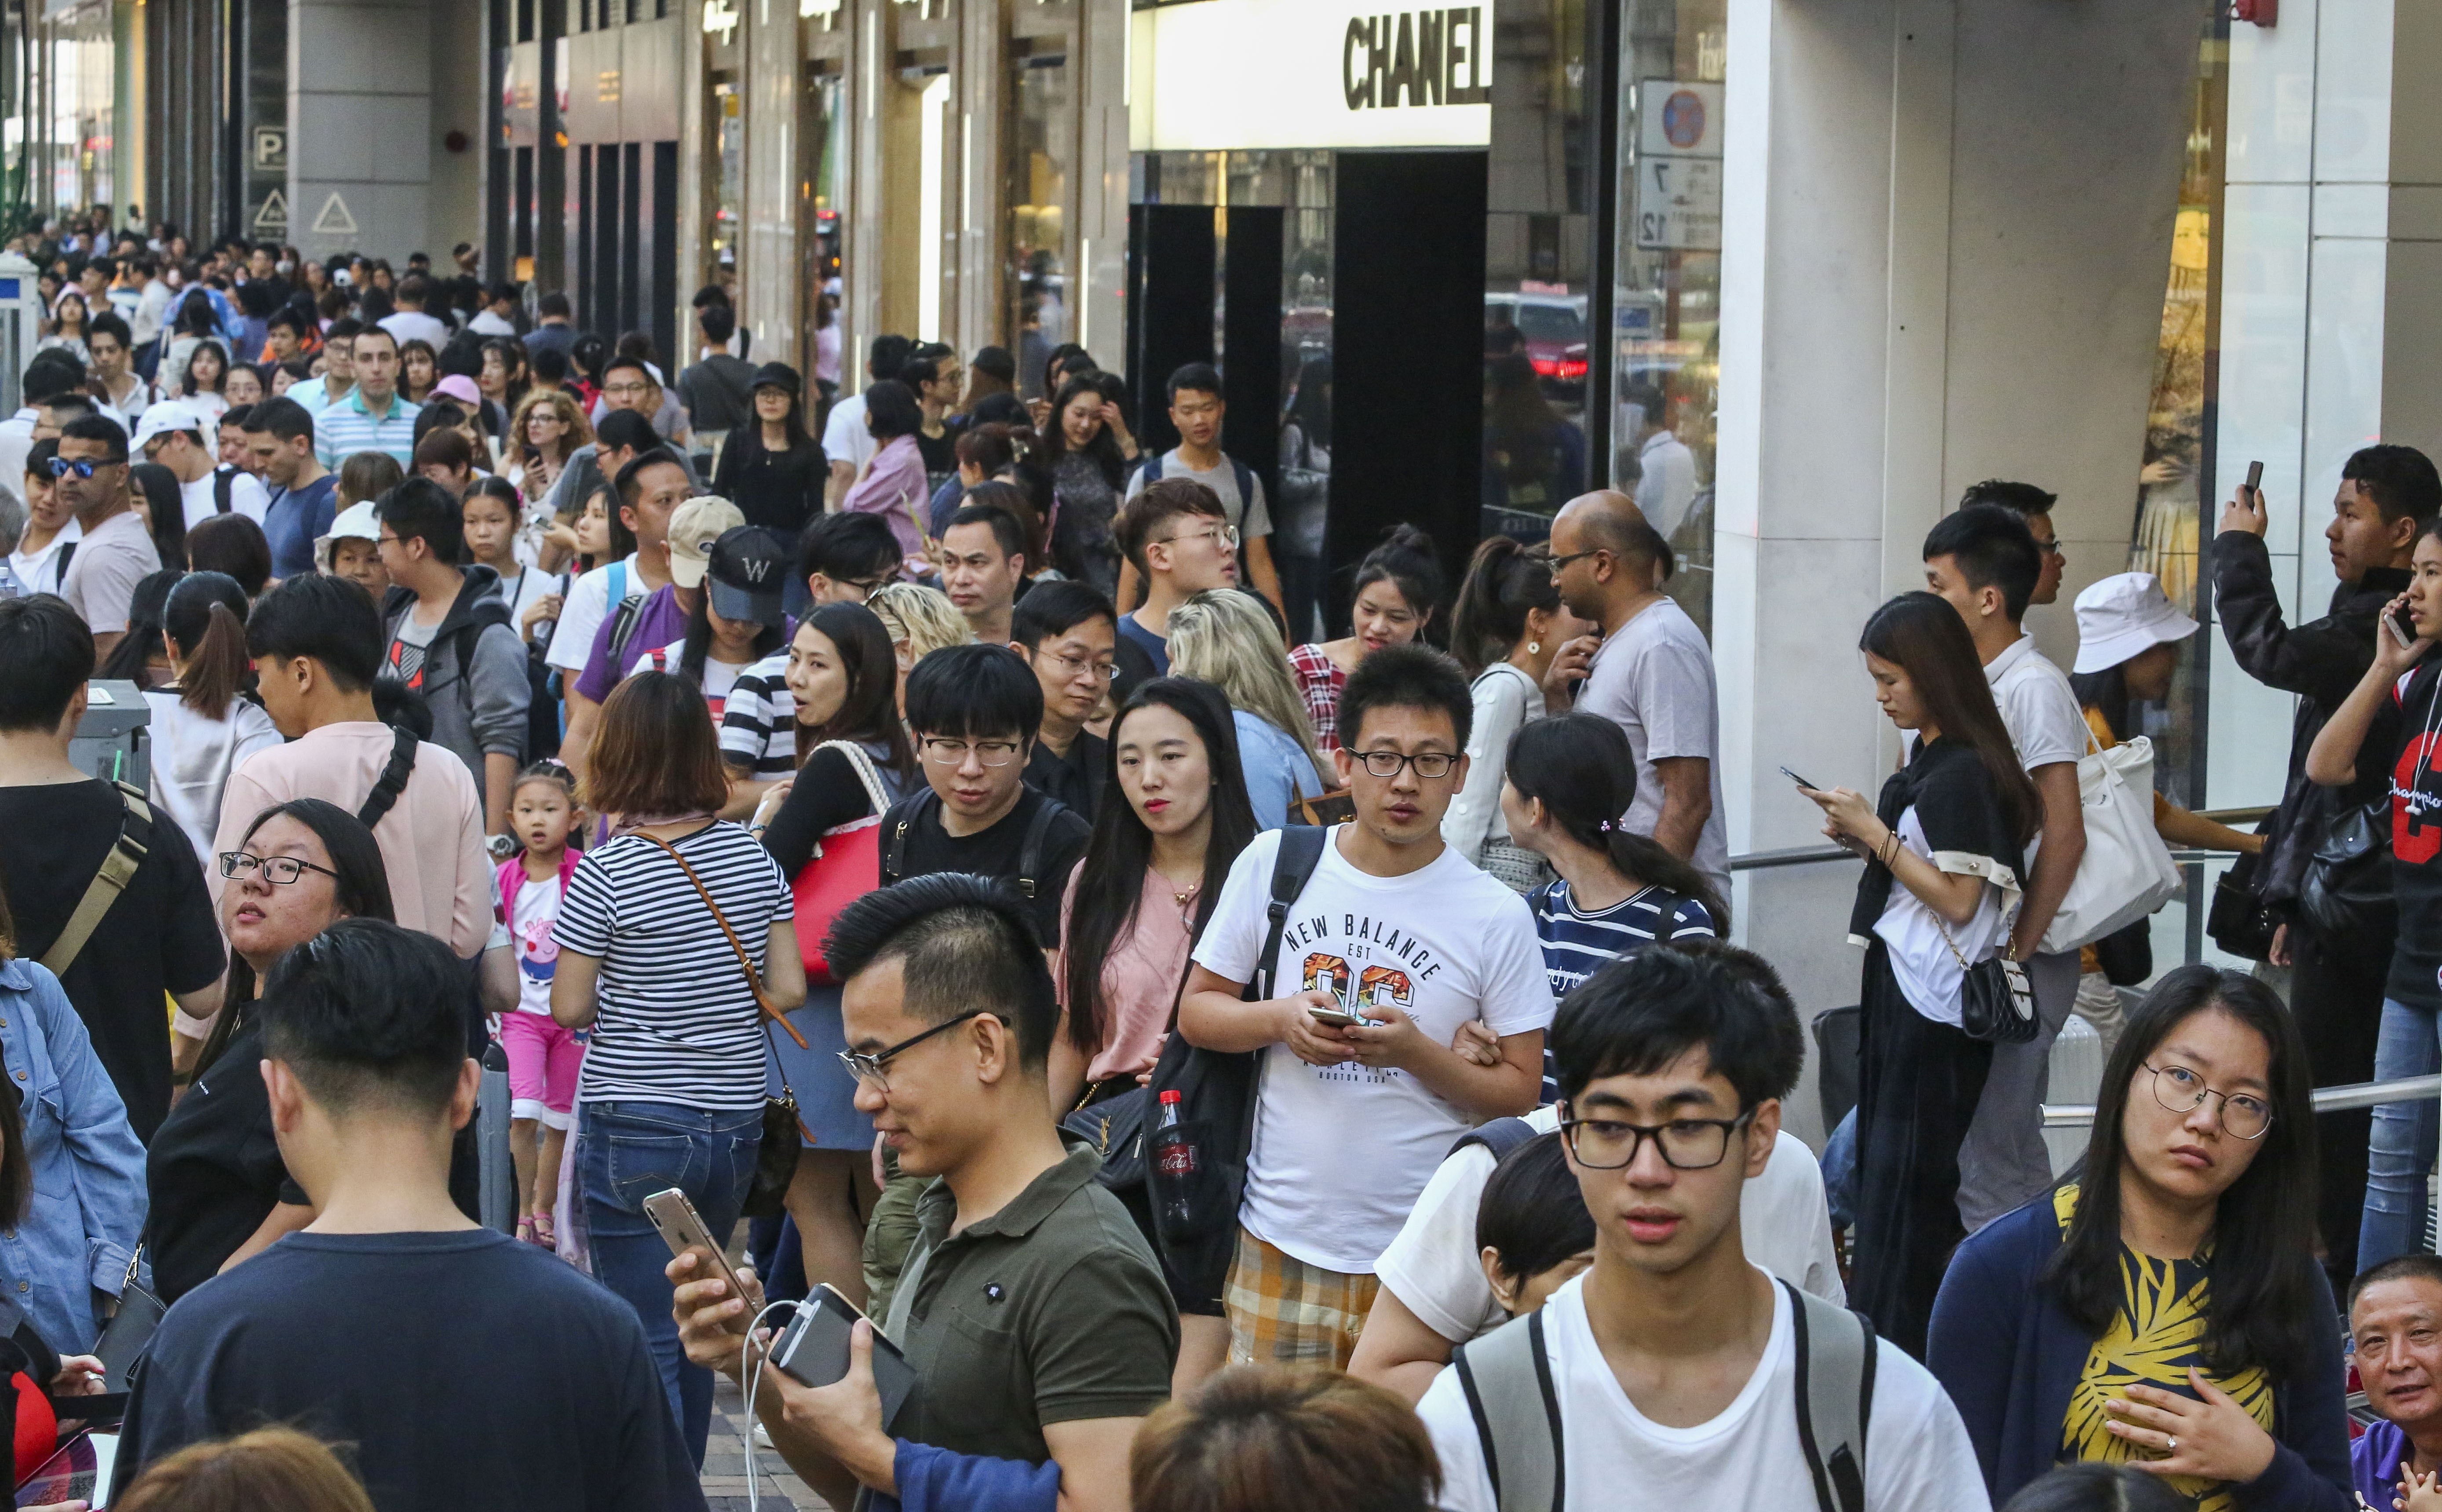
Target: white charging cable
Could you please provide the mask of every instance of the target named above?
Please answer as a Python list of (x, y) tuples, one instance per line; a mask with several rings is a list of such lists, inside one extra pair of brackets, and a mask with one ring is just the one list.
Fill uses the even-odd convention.
[[(760, 1473), (754, 1435), (758, 1422), (756, 1406), (761, 1370), (756, 1358), (756, 1336), (767, 1319), (785, 1308), (793, 1316), (802, 1304), (784, 1300), (769, 1303), (749, 1323), (741, 1347), (744, 1406), (740, 1434), (748, 1479), (747, 1495), (749, 1512), (759, 1512), (759, 1488)], [(769, 1345), (762, 1350), (766, 1363), (769, 1358)]]

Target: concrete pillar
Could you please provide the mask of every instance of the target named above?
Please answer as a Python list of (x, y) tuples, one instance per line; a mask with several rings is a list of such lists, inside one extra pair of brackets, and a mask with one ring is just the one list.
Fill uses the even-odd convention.
[(415, 0), (289, 0), (289, 237), (306, 255), (319, 258), (354, 248), (402, 262), (431, 234), (433, 128), (430, 48), (435, 35), (427, 6)]
[[(1967, 483), (1992, 475), (2032, 478), (2063, 496), (2054, 522), (2072, 556), (2065, 596), (2123, 563), (2179, 179), (2183, 106), (2206, 5), (2087, 0), (2053, 5), (1978, 6), (1952, 0), (1732, 0), (1729, 18), (1715, 637), (1722, 709), (1723, 785), (1734, 853), (1820, 844), (1820, 817), (1777, 768), (1873, 792), (1897, 761), (1900, 744), (1874, 706), (1854, 639), (1870, 610), (1891, 592), (1922, 585), (1921, 538)], [(1858, 865), (1843, 862), (1744, 873), (1736, 899), (1739, 936), (1779, 966), (1808, 1014), (1856, 1000), (1860, 954), (1843, 942)], [(2069, 642), (2050, 623), (2036, 627), (2047, 648), (2065, 657)], [(1792, 1115), (1802, 1133), (1816, 1121), (1811, 1096)]]
[[(486, 131), (489, 71), (482, 67), (467, 65), (438, 68), (431, 73), (428, 136), (430, 217), (416, 246), (430, 253), (436, 272), (445, 277), (456, 275), (449, 253), (460, 242), (484, 245)], [(472, 62), (489, 55), (484, 0), (430, 0), (426, 20), (437, 57)], [(487, 278), (507, 277), (508, 268), (485, 269)], [(492, 0), (496, 4), (514, 4), (516, 0)]]
[[(796, 5), (781, 0), (738, 0), (744, 16), (745, 160), (745, 230), (738, 272), (741, 320), (756, 333), (752, 350), (756, 361), (784, 361), (804, 368), (797, 350), (806, 281), (802, 272), (798, 212), (802, 96)], [(695, 341), (688, 321), (682, 321), (682, 338), (691, 361)]]

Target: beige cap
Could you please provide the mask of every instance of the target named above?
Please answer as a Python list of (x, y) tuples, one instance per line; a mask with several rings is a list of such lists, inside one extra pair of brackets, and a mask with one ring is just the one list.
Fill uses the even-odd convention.
[(692, 590), (702, 585), (707, 574), (712, 544), (724, 533), (746, 524), (742, 512), (729, 501), (714, 496), (698, 496), (685, 500), (673, 511), (668, 537), (671, 579), (676, 586)]

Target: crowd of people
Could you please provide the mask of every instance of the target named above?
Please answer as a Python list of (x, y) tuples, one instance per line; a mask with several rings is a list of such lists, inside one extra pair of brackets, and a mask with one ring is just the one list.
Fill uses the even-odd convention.
[[(2328, 535), (2342, 588), (2326, 618), (2290, 627), (2271, 588), (2261, 498), (2236, 498), (2211, 556), (2227, 637), (2248, 672), (2301, 695), (2288, 795), (2256, 834), (2153, 800), (2144, 843), (2245, 852), (2215, 929), (2256, 974), (2143, 962), (2142, 920), (2095, 923), (2130, 840), (2092, 821), (2092, 764), (2146, 731), (2196, 624), (2138, 572), (2080, 592), (2073, 673), (2038, 653), (2024, 622), (2061, 591), (2050, 494), (1981, 483), (1924, 540), (1925, 580), (1861, 627), (1862, 665), (1907, 755), (1879, 790), (1797, 781), (1862, 866), (1859, 1099), (1822, 1161), (1782, 1125), (1808, 1051), (1796, 1007), (1768, 962), (1736, 945), (1712, 653), (1667, 591), (1673, 554), (1632, 499), (1606, 490), (1565, 502), (1543, 543), (1485, 539), (1452, 587), (1435, 543), (1402, 526), (1371, 549), (1319, 614), (1317, 565), (1281, 545), (1261, 478), (1220, 448), (1220, 375), (1191, 364), (1163, 386), (1175, 449), (1140, 446), (1125, 382), (1066, 347), (1030, 403), (1006, 355), (875, 339), (858, 392), (749, 358), (727, 296), (706, 289), (675, 382), (645, 338), (576, 333), (564, 297), (382, 264), (167, 238), (60, 252), (52, 330), (0, 435), (8, 556), (0, 646), (0, 1279), (15, 1281), (19, 1469), (51, 1422), (120, 1417), (117, 1505), (172, 1508), (206, 1479), (296, 1507), (700, 1506), (717, 1372), (748, 1385), (762, 1437), (831, 1505), (1209, 1511), (1616, 1506), (1622, 1494), (1722, 1506), (1920, 1509), (2442, 1507), (2442, 1266), (2420, 1252), (2432, 1102), (2319, 1119), (2311, 1087), (2442, 1064), (2427, 771), (2442, 677), (2442, 479), (2404, 446), (2352, 457)], [(2087, 1154), (2056, 1181), (2040, 1129), (2050, 1043), (2076, 1012), (2108, 1047)], [(478, 1065), (495, 1044), (508, 1065), (515, 1231), (478, 1225)], [(135, 683), (149, 714), (149, 779), (105, 782), (73, 757), (79, 726), (113, 684)], [(788, 1303), (856, 1310), (844, 1373), (811, 1382), (765, 1359)], [(2345, 1348), (2380, 1423), (2352, 1441)], [(672, 1256), (673, 1211), (711, 1236)]]

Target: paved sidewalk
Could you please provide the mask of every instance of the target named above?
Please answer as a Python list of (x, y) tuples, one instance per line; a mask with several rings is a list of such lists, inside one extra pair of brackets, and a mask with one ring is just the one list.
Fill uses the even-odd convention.
[[(716, 1377), (716, 1396), (702, 1482), (709, 1512), (745, 1512), (750, 1503), (739, 1434), (745, 1421), (741, 1392), (724, 1375)], [(771, 1512), (828, 1512), (828, 1504), (790, 1471), (776, 1451), (757, 1445), (755, 1461), (763, 1473), (760, 1489), (761, 1506)]]

